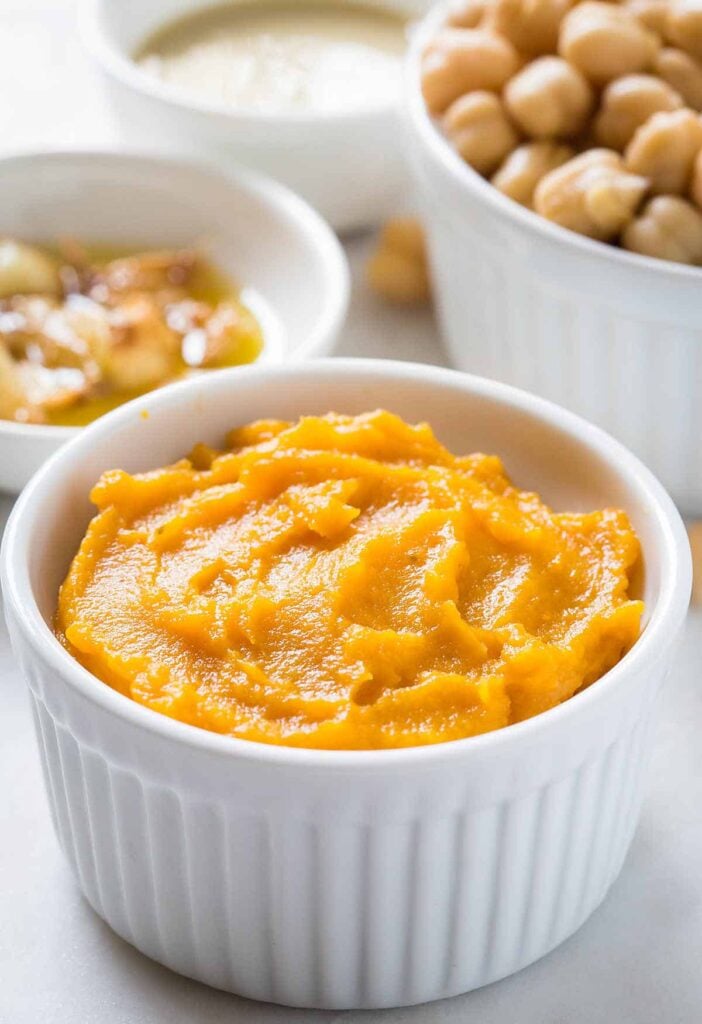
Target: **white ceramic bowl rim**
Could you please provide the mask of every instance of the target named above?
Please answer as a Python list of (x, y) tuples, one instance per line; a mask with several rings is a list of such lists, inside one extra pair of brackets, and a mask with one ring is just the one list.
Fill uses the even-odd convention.
[[(642, 635), (624, 658), (598, 681), (561, 704), (528, 720), (479, 736), (432, 745), (385, 750), (336, 751), (270, 745), (218, 734), (166, 717), (118, 693), (82, 667), (59, 642), (41, 615), (29, 578), (27, 552), (31, 546), (26, 513), (35, 503), (51, 509), (50, 495), (72, 463), (80, 459), (82, 451), (140, 412), (158, 405), (175, 406), (202, 381), (186, 380), (137, 399), (97, 420), (56, 453), (35, 476), (22, 493), (6, 526), (1, 557), (4, 598), (12, 604), (21, 629), (49, 666), (89, 700), (138, 727), (225, 756), (242, 757), (253, 761), (315, 768), (372, 769), (378, 766), (444, 763), (490, 747), (497, 748), (532, 739), (592, 703), (603, 700), (625, 675), (645, 672), (647, 659), (657, 660), (673, 640), (688, 606), (691, 583), (691, 562), (685, 529), (671, 498), (649, 470), (623, 446), (600, 429), (556, 405), (510, 386), (455, 371), (419, 364), (369, 359), (337, 359), (306, 362), (303, 369), (311, 376), (328, 374), (333, 367), (341, 374), (363, 369), (388, 380), (455, 384), (536, 417), (560, 431), (568, 433), (631, 480), (645, 496), (647, 511), (656, 522), (662, 541), (660, 594)], [(303, 367), (251, 367), (218, 373), (216, 378), (248, 376), (251, 382), (298, 371)]]
[(634, 272), (645, 269), (672, 278), (694, 280), (699, 283), (702, 267), (692, 266), (633, 253), (603, 242), (591, 239), (549, 221), (506, 196), (484, 179), (464, 161), (439, 131), (427, 109), (421, 90), (420, 66), (422, 51), (442, 24), (453, 5), (450, 0), (432, 9), (413, 32), (405, 64), (405, 91), (407, 107), (415, 127), (425, 145), (445, 173), (460, 190), (468, 189), (480, 196), (501, 218), (517, 222), (527, 233), (548, 238), (559, 244), (603, 260), (620, 265)]
[[(346, 316), (350, 291), (349, 272), (338, 239), (324, 219), (314, 209), (287, 187), (262, 174), (240, 167), (223, 172), (202, 161), (176, 156), (163, 155), (136, 149), (122, 148), (115, 150), (109, 147), (85, 149), (80, 148), (48, 147), (41, 150), (18, 150), (9, 152), (0, 157), (0, 165), (25, 162), (31, 165), (33, 160), (52, 161), (67, 158), (84, 160), (88, 164), (91, 160), (108, 158), (116, 163), (135, 161), (143, 161), (168, 167), (191, 168), (204, 176), (225, 181), (259, 195), (271, 206), (294, 217), (314, 239), (326, 265), (328, 275), (334, 286), (321, 304), (322, 314), (300, 355), (310, 350), (315, 351), (319, 339), (334, 337), (341, 328)], [(66, 441), (82, 432), (86, 428), (36, 424), (25, 424), (0, 418), (0, 435)]]
[[(283, 113), (260, 111), (241, 110), (195, 96), (168, 86), (144, 71), (124, 53), (107, 32), (100, 16), (101, 0), (83, 0), (79, 10), (79, 23), (84, 44), (102, 66), (126, 86), (176, 108), (227, 118), (241, 125), (266, 123), (273, 132), (276, 125), (293, 124), (302, 127), (321, 123), (342, 122), (352, 131), (354, 122), (385, 121), (388, 111), (395, 109), (397, 105), (394, 101), (365, 110), (315, 111), (294, 111)], [(388, 6), (379, 0), (378, 7)]]

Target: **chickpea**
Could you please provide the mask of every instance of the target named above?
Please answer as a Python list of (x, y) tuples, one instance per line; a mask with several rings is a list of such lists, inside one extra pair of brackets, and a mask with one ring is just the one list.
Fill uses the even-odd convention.
[(117, 307), (108, 314), (108, 332), (104, 328), (103, 317), (97, 314), (93, 328), (96, 346), (96, 355), (102, 375), (111, 388), (118, 391), (139, 391), (154, 388), (173, 378), (178, 368), (183, 337), (166, 325), (156, 300), (152, 294), (134, 292), (124, 298)]
[(0, 242), (0, 298), (5, 298), (19, 293), (32, 294), (58, 294), (60, 290), (60, 280), (57, 262), (45, 252), (31, 245), (8, 239)]
[(481, 90), (462, 96), (451, 105), (444, 116), (443, 123), (446, 132), (459, 154), (480, 174), (490, 174), (496, 169), (508, 153), (517, 145), (518, 137), (507, 116), (500, 98), (493, 93)]
[(694, 161), (690, 187), (690, 195), (696, 205), (702, 209), (702, 151), (701, 149)]
[(532, 207), (534, 191), (541, 178), (570, 159), (575, 154), (571, 147), (551, 141), (530, 142), (520, 146), (509, 155), (491, 179), (492, 186), (522, 205)]
[(416, 262), (426, 262), (426, 241), (423, 226), (416, 217), (399, 217), (388, 220), (383, 226), (380, 239), (384, 245), (402, 254)]
[(553, 53), (556, 49), (560, 24), (563, 17), (572, 6), (575, 0), (494, 0), (488, 10), (489, 27), (508, 39), (522, 53), (534, 55)]
[(422, 65), (422, 87), (425, 100), (431, 112), (441, 114), (459, 97), (473, 90), (499, 91), (518, 68), (519, 60), (516, 51), (510, 42), (487, 31), (479, 29), (445, 28), (432, 41), (425, 52)]
[(447, 19), (447, 25), (454, 27), (467, 28), (475, 28), (480, 24), (485, 14), (486, 4), (486, 0), (463, 0), (461, 2), (454, 4)]
[(373, 290), (388, 301), (398, 304), (419, 304), (427, 302), (430, 297), (430, 285), (423, 228), (414, 218), (397, 218), (386, 223), (383, 228), (376, 249), (368, 263), (366, 270), (368, 283)]
[(688, 523), (688, 534), (692, 553), (693, 569), (693, 583), (692, 602), (693, 606), (702, 605), (702, 521)]
[(637, 19), (646, 28), (664, 38), (669, 6), (668, 0), (625, 0), (625, 6)]
[(689, 185), (694, 160), (702, 145), (702, 120), (688, 108), (674, 111), (656, 113), (638, 128), (625, 151), (625, 161), (628, 171), (648, 177), (652, 190), (656, 194), (684, 193)]
[(628, 9), (598, 0), (585, 0), (566, 15), (562, 22), (559, 36), (558, 53), (580, 70), (590, 81), (599, 86), (623, 75), (646, 70), (650, 67), (660, 46), (658, 37), (642, 25)]
[(651, 200), (640, 215), (627, 226), (622, 237), (622, 244), (627, 249), (644, 255), (687, 264), (700, 264), (702, 260), (702, 213), (687, 201), (675, 196), (660, 196)]
[(540, 139), (577, 135), (582, 130), (593, 106), (593, 93), (587, 81), (581, 73), (560, 57), (546, 56), (535, 60), (515, 75), (507, 84), (504, 91), (505, 104), (509, 113), (517, 125), (530, 137)]
[(652, 114), (661, 111), (670, 111), (683, 107), (683, 100), (674, 89), (652, 75), (626, 75), (608, 84), (602, 96), (601, 107), (594, 123), (594, 137), (599, 145), (623, 151), (638, 128), (647, 121)]
[(695, 60), (702, 60), (702, 0), (673, 0), (669, 7), (666, 25), (666, 36), (667, 40), (692, 56)]
[(656, 74), (679, 93), (686, 105), (697, 111), (702, 110), (702, 66), (685, 52), (672, 48), (664, 48), (657, 54), (653, 67)]
[(562, 226), (587, 236), (604, 241), (614, 239), (632, 218), (647, 188), (646, 178), (626, 172), (619, 153), (605, 149), (593, 149), (580, 154), (546, 175), (536, 187), (534, 201), (535, 212)]

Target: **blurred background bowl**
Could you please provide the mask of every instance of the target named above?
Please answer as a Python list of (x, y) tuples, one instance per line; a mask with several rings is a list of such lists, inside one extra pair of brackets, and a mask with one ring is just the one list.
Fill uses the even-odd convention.
[[(404, 154), (400, 102), (368, 111), (277, 113), (248, 113), (186, 96), (159, 81), (134, 63), (133, 55), (154, 31), (188, 13), (214, 6), (211, 0), (85, 0), (81, 10), (82, 34), (87, 46), (103, 70), (109, 96), (126, 139), (179, 153), (196, 151), (219, 166), (227, 167), (235, 160), (277, 178), (303, 196), (339, 231), (369, 226), (396, 211), (408, 201), (411, 187)], [(427, 10), (427, 0), (363, 0), (362, 7), (373, 7), (411, 19), (422, 15)], [(359, 7), (358, 0), (348, 1)]]
[[(0, 159), (1, 234), (27, 241), (53, 243), (66, 236), (83, 242), (140, 248), (191, 246), (203, 242), (214, 263), (241, 285), (243, 297), (262, 325), (265, 340), (260, 362), (279, 362), (329, 354), (346, 315), (349, 290), (347, 263), (336, 237), (317, 214), (284, 187), (247, 172), (216, 173), (198, 165), (162, 158), (99, 152), (29, 153)], [(36, 425), (0, 420), (0, 491), (18, 492), (48, 455), (81, 428)]]

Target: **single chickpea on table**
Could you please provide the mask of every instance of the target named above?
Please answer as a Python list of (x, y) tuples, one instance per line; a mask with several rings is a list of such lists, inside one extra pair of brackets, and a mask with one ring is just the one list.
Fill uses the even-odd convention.
[(702, 266), (702, 103), (702, 0), (467, 0), (456, 5), (423, 54), (422, 86), (428, 110), (459, 155), (503, 194), (565, 228), (649, 256)]
[(692, 604), (698, 606), (702, 606), (702, 520), (688, 524), (688, 532), (692, 554), (693, 566), (693, 579)]
[(421, 224), (416, 218), (402, 217), (388, 221), (382, 228), (376, 247), (366, 267), (367, 282), (373, 291), (388, 302), (399, 305), (420, 305), (429, 302), (431, 292), (424, 234)]

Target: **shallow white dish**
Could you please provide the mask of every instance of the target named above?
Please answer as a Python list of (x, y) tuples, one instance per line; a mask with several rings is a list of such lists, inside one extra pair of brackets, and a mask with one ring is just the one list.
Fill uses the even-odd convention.
[[(41, 152), (0, 158), (0, 235), (51, 243), (64, 236), (88, 242), (148, 247), (205, 243), (214, 261), (242, 285), (268, 336), (260, 362), (278, 362), (328, 354), (342, 325), (348, 305), (349, 281), (345, 257), (336, 237), (316, 213), (284, 187), (239, 169), (222, 175), (196, 164), (159, 157), (101, 152)], [(78, 430), (74, 428), (17, 424), (0, 419), (0, 491), (18, 492), (42, 462)]]
[(574, 410), (614, 434), (650, 466), (686, 513), (702, 513), (702, 269), (643, 257), (562, 229), (505, 197), (463, 162), (430, 119), (420, 93), (419, 55), (449, 10), (444, 4), (427, 17), (414, 36), (406, 67), (406, 92), (410, 126), (409, 148), (428, 235), (434, 288), (443, 335), (453, 362), (458, 367), (531, 390)]
[[(403, 145), (403, 128), (398, 104), (363, 112), (282, 115), (241, 112), (182, 96), (135, 65), (131, 55), (154, 30), (190, 11), (214, 6), (214, 0), (84, 0), (79, 10), (83, 40), (102, 70), (109, 97), (127, 141), (159, 147), (179, 153), (197, 152), (225, 170), (234, 159), (284, 182), (316, 207), (338, 231), (370, 225), (404, 207), (411, 193)], [(363, 4), (413, 17), (420, 17), (427, 9), (427, 0), (362, 0)]]
[[(647, 469), (610, 437), (564, 410), (506, 386), (438, 368), (382, 361), (329, 360), (292, 367), (254, 367), (193, 379), (141, 398), (93, 424), (45, 465), (20, 497), (4, 535), (2, 581), (10, 637), (29, 684), (50, 802), (58, 838), (86, 898), (115, 931), (148, 955), (181, 973), (253, 998), (295, 1005), (339, 1008), (396, 1006), (450, 996), (496, 980), (539, 958), (576, 930), (599, 904), (619, 872), (636, 824), (659, 687), (665, 676), (689, 600), (691, 567), (686, 533), (672, 502)], [(620, 663), (596, 683), (557, 708), (513, 727), (468, 740), (396, 751), (334, 752), (275, 747), (226, 738), (174, 721), (138, 705), (96, 680), (63, 649), (50, 630), (58, 588), (91, 514), (87, 493), (101, 471), (115, 465), (136, 472), (172, 461), (199, 439), (217, 444), (230, 426), (263, 416), (284, 417), (335, 410), (353, 413), (383, 405), (411, 420), (429, 419), (443, 441), (458, 451), (482, 450), (501, 454), (518, 484), (534, 488), (558, 508), (625, 507), (643, 543), (646, 626), (643, 636)]]

